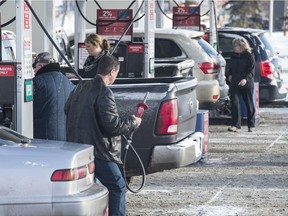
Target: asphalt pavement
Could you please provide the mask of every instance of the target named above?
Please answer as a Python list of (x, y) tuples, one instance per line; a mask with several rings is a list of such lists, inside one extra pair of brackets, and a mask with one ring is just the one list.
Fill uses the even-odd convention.
[(164, 215), (169, 216), (278, 216), (284, 216), (288, 215), (288, 175), (287, 171), (288, 163), (288, 131), (287, 127), (288, 117), (288, 108), (260, 108), (261, 123), (253, 133), (247, 131), (247, 126), (243, 125), (239, 132), (227, 132), (228, 125), (209, 125), (209, 154), (207, 163), (198, 163), (187, 167), (151, 174), (147, 176), (146, 187), (138, 194), (127, 193), (127, 216), (160, 216)]

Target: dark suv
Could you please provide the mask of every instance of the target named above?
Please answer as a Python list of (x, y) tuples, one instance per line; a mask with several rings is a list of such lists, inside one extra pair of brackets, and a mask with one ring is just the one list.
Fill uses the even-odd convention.
[(218, 28), (219, 49), (223, 57), (224, 57), (228, 66), (229, 61), (233, 52), (232, 41), (235, 38), (244, 37), (249, 43), (252, 49), (255, 56), (256, 63), (255, 72), (255, 82), (259, 82), (259, 99), (261, 103), (266, 102), (271, 102), (281, 100), (285, 100), (287, 96), (287, 91), (282, 85), (283, 81), (281, 78), (281, 68), (278, 57), (275, 53), (266, 35), (266, 31), (257, 29), (250, 29), (230, 27), (223, 28)]

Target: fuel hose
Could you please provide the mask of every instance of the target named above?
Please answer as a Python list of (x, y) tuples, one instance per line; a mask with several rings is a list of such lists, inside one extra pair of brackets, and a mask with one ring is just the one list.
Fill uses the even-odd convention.
[[(133, 193), (138, 193), (142, 190), (145, 185), (146, 181), (146, 174), (144, 166), (140, 157), (137, 152), (132, 145), (132, 140), (127, 138), (126, 136), (122, 136), (126, 142), (126, 145), (124, 150), (123, 163), (123, 176), (126, 183), (126, 186), (129, 191)], [(141, 167), (142, 175), (142, 180), (141, 184), (138, 189), (132, 189), (127, 181), (126, 170), (126, 161), (129, 148), (130, 149), (131, 149), (133, 154), (136, 156), (137, 160), (139, 163)]]

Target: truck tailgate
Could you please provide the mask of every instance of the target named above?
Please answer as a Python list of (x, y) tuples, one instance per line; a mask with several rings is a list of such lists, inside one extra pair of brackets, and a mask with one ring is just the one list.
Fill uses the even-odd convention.
[[(183, 77), (159, 78), (121, 79), (117, 79), (115, 83), (111, 87), (115, 97), (118, 109), (119, 115), (125, 117), (135, 114), (136, 110), (136, 105), (140, 102), (142, 102), (147, 92), (150, 92), (146, 102), (149, 107), (144, 113), (141, 126), (139, 128), (135, 133), (133, 137), (132, 144), (136, 150), (138, 152), (145, 167), (148, 167), (153, 149), (157, 145), (167, 145), (174, 144), (187, 137), (195, 132), (198, 104), (196, 97), (196, 93), (197, 79), (190, 77), (183, 78)], [(178, 133), (171, 135), (163, 135), (159, 136), (155, 134), (155, 128), (157, 124), (157, 120), (160, 106), (164, 101), (176, 99), (178, 108)], [(127, 170), (137, 170), (134, 157), (128, 155), (127, 162)]]

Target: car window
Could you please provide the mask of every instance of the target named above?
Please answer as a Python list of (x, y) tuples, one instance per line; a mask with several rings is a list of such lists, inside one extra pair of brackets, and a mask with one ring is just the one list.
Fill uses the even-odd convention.
[(255, 53), (255, 57), (256, 61), (265, 61), (269, 59), (269, 57), (267, 51), (265, 50), (265, 46), (258, 36), (254, 35), (253, 38), (255, 44), (256, 42), (256, 45), (254, 49), (253, 50), (254, 55)]
[(225, 33), (221, 33), (218, 35), (219, 47), (221, 52), (232, 53), (233, 51), (233, 46), (232, 41), (236, 38), (243, 38), (242, 36), (235, 34)]
[(273, 57), (274, 53), (274, 51), (273, 47), (272, 47), (270, 42), (266, 35), (267, 34), (260, 34), (259, 37), (262, 42), (264, 45), (266, 50), (269, 57)]
[(253, 54), (254, 54), (256, 62), (257, 61), (264, 61), (268, 59), (268, 56), (265, 50), (265, 46), (264, 45), (261, 41), (258, 36), (249, 34), (243, 34), (242, 36), (235, 34), (224, 33), (220, 33), (218, 37), (219, 39), (219, 47), (221, 52), (224, 57), (231, 57), (233, 50), (232, 42), (234, 38), (240, 38), (243, 36), (248, 42), (252, 49)]
[(201, 38), (197, 38), (199, 39), (196, 39), (199, 44), (202, 48), (208, 55), (212, 57), (213, 56), (217, 56), (218, 54), (216, 50), (207, 42), (203, 39)]
[(234, 38), (228, 37), (219, 36), (219, 46), (221, 51), (224, 52), (233, 52), (233, 49), (232, 42)]
[(155, 42), (155, 58), (161, 58), (178, 57), (183, 57), (184, 54), (183, 54), (181, 49), (179, 47), (174, 41), (167, 39), (157, 39), (156, 37)]
[[(16, 59), (16, 53), (14, 53), (14, 51), (16, 47), (15, 42), (12, 40), (3, 40), (2, 43), (2, 60), (15, 61)], [(13, 46), (15, 45), (15, 47), (13, 50)]]

